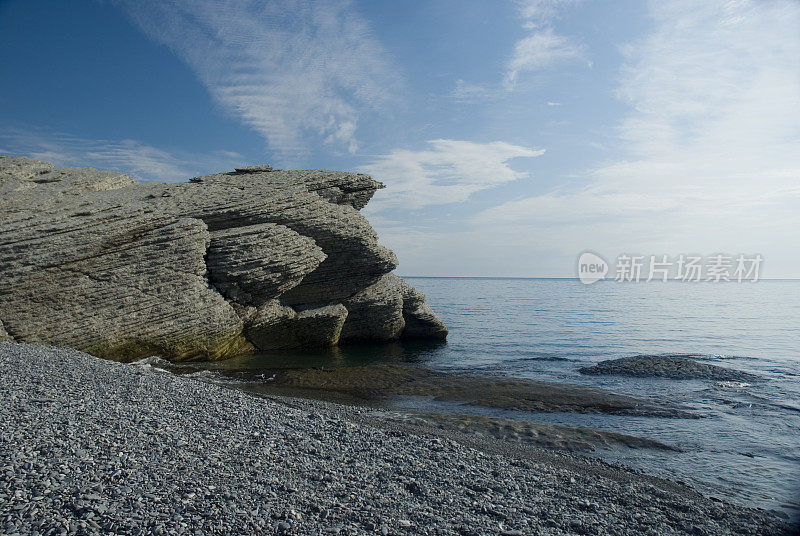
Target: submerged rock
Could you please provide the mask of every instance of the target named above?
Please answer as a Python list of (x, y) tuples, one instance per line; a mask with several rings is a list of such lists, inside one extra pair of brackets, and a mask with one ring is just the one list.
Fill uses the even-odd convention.
[(680, 451), (675, 447), (652, 439), (613, 432), (564, 425), (534, 422), (482, 415), (422, 413), (386, 413), (382, 417), (387, 421), (419, 428), (425, 431), (454, 432), (483, 439), (490, 438), (550, 449), (557, 449), (572, 452), (592, 452), (598, 448), (611, 449), (622, 447), (639, 449), (643, 448), (665, 451)]
[(713, 365), (699, 362), (691, 358), (679, 356), (652, 356), (641, 355), (603, 361), (593, 366), (580, 368), (579, 372), (586, 374), (600, 374), (648, 377), (658, 377), (683, 380), (688, 379), (703, 379), (719, 381), (750, 381), (760, 379), (756, 376), (748, 373)]
[(448, 330), (412, 288), (390, 272), (398, 265), (394, 254), (378, 244), (376, 233), (359, 211), (382, 184), (363, 174), (315, 170), (281, 171), (265, 165), (240, 168), (233, 172), (197, 177), (186, 183), (136, 183), (125, 174), (85, 168), (55, 168), (50, 163), (24, 158), (0, 157), (0, 306), (0, 340), (70, 346), (103, 357), (127, 361), (157, 354), (172, 360), (222, 359), (259, 349), (334, 345), (341, 341), (384, 341), (423, 336), (443, 339)]
[[(662, 404), (648, 399), (630, 396), (590, 387), (526, 379), (446, 373), (427, 368), (392, 364), (379, 364), (318, 369), (288, 369), (268, 371), (272, 377), (269, 382), (251, 386), (255, 391), (268, 393), (274, 391), (289, 395), (334, 393), (340, 395), (339, 401), (376, 401), (395, 396), (410, 396), (431, 397), (440, 401), (457, 402), (475, 406), (525, 411), (547, 412), (595, 413), (676, 418), (692, 418), (697, 416), (681, 407)], [(260, 370), (254, 373), (262, 378), (266, 371)]]

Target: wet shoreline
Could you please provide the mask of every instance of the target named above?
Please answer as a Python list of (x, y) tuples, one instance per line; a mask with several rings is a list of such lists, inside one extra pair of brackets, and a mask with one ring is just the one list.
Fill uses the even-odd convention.
[[(776, 442), (770, 451), (754, 451), (745, 439), (731, 439), (730, 417), (747, 410), (745, 391), (771, 388), (770, 380), (760, 378), (752, 387), (741, 382), (717, 381), (713, 378), (679, 379), (578, 374), (578, 362), (569, 359), (545, 360), (543, 366), (575, 371), (569, 376), (540, 375), (547, 380), (507, 376), (506, 371), (445, 367), (425, 359), (424, 347), (348, 347), (308, 355), (304, 361), (294, 354), (271, 354), (230, 362), (177, 365), (177, 372), (262, 396), (275, 397), (301, 397), (395, 413), (402, 422), (425, 421), (431, 431), (458, 432), (463, 439), (489, 439), (509, 445), (535, 445), (564, 452), (580, 452), (608, 462), (687, 483), (703, 493), (742, 504), (777, 509), (796, 519), (800, 511), (790, 478), (797, 468), (775, 450), (787, 448)], [(713, 356), (685, 355), (636, 356), (653, 362), (657, 370), (665, 360), (688, 359), (709, 363)], [(780, 473), (767, 479), (763, 470)], [(378, 357), (371, 359), (367, 354), (372, 350)], [(160, 363), (169, 369), (177, 364)]]
[(493, 533), (639, 533), (680, 534), (692, 527), (708, 533), (751, 534), (787, 534), (791, 528), (775, 513), (706, 498), (686, 486), (580, 456), (457, 432), (436, 432), (430, 423), (399, 424), (370, 409), (306, 400), (251, 395), (184, 376), (160, 372), (152, 364), (135, 366), (106, 362), (73, 350), (0, 343), (0, 393), (6, 402), (0, 409), (4, 425), (0, 448), (8, 466), (0, 474), (0, 500), (8, 502), (10, 514), (2, 519), (6, 533), (55, 533), (63, 526), (85, 534), (153, 532), (178, 533), (179, 526), (210, 534), (282, 532), (287, 534), (332, 533), (346, 534)]

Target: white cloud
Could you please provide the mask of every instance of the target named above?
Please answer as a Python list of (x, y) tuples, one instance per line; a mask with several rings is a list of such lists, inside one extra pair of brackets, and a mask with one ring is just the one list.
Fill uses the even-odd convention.
[[(797, 135), (800, 106), (799, 76), (800, 49), (800, 4), (792, 1), (759, 2), (754, 0), (704, 2), (700, 4), (684, 0), (651, 4), (651, 15), (657, 24), (655, 32), (642, 41), (623, 48), (627, 61), (623, 69), (619, 97), (636, 110), (623, 121), (622, 134), (642, 154), (661, 153), (700, 145), (725, 147), (729, 151), (731, 142), (750, 153), (755, 146), (770, 146), (788, 134)], [(741, 126), (759, 130), (740, 131)]]
[(66, 134), (33, 129), (25, 131), (7, 129), (0, 136), (0, 154), (23, 156), (52, 162), (57, 166), (94, 167), (107, 170), (124, 172), (139, 180), (160, 180), (165, 181), (186, 180), (190, 177), (215, 171), (228, 171), (245, 162), (244, 157), (233, 151), (219, 151), (201, 154), (190, 154), (183, 152), (170, 152), (133, 140), (94, 140), (77, 137)]
[(519, 75), (525, 72), (542, 70), (564, 61), (583, 57), (585, 51), (582, 45), (565, 36), (556, 33), (552, 24), (562, 6), (569, 4), (570, 0), (525, 0), (520, 7), (520, 15), (524, 22), (523, 27), (529, 30), (529, 34), (515, 44), (513, 54), (507, 65), (505, 83), (507, 89), (513, 89), (516, 85)]
[(498, 94), (496, 89), (483, 85), (477, 84), (473, 84), (466, 82), (462, 79), (456, 80), (456, 86), (450, 95), (453, 100), (464, 102), (472, 102), (480, 100), (487, 100), (496, 99)]
[(519, 2), (520, 15), (526, 22), (526, 26), (533, 28), (540, 27), (550, 23), (553, 20), (557, 18), (561, 9), (565, 6), (575, 1), (573, 0), (523, 0)]
[(514, 158), (539, 156), (545, 152), (540, 149), (532, 149), (501, 142), (479, 143), (466, 141), (438, 139), (429, 141), (430, 149), (416, 151), (397, 149), (388, 154), (379, 157), (360, 169), (386, 184), (387, 188), (379, 192), (374, 201), (370, 203), (370, 211), (375, 212), (388, 207), (400, 207), (415, 209), (425, 206), (461, 202), (466, 200), (474, 193), (494, 187), (500, 184), (527, 177), (527, 174), (513, 170), (507, 162)]
[(213, 96), (227, 110), (264, 137), (271, 148), (286, 156), (304, 153), (309, 149), (309, 136), (356, 152), (358, 144), (355, 134), (360, 114), (384, 108), (392, 99), (392, 90), (400, 81), (385, 52), (366, 21), (357, 13), (348, 0), (282, 0), (267, 2), (255, 0), (178, 0), (171, 2), (151, 0), (120, 0), (127, 13), (150, 38), (168, 46), (191, 67)]
[(615, 253), (625, 250), (647, 253), (731, 251), (770, 252), (780, 274), (799, 275), (789, 259), (799, 260), (795, 245), (800, 242), (800, 105), (800, 3), (789, 1), (696, 2), (679, 0), (650, 3), (655, 29), (650, 35), (624, 49), (626, 58), (617, 95), (632, 108), (619, 126), (619, 135), (626, 143), (631, 157), (588, 171), (583, 189), (562, 189), (489, 209), (476, 217), (476, 223), (495, 226), (494, 232), (523, 232), (565, 253), (590, 247)]
[[(553, 25), (563, 8), (576, 0), (523, 0), (518, 2), (522, 27), (528, 31), (527, 35), (515, 42), (511, 56), (504, 64), (505, 74), (503, 80), (491, 85), (472, 84), (457, 78), (455, 87), (449, 97), (462, 102), (489, 101), (507, 97), (507, 92), (515, 89), (520, 75), (526, 72), (540, 71), (566, 61), (583, 58), (585, 54), (585, 47), (569, 38), (556, 32)], [(547, 102), (548, 106), (559, 106), (557, 102)]]

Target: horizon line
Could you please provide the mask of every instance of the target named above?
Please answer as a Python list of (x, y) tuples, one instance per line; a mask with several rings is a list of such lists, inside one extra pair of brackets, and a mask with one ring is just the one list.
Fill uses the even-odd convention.
[[(542, 280), (574, 280), (579, 281), (579, 277), (549, 276), (438, 276), (416, 275), (400, 275), (400, 277), (410, 279), (519, 279)], [(800, 276), (793, 278), (760, 278), (755, 282), (768, 281), (800, 281)], [(678, 279), (670, 278), (666, 282), (679, 282), (683, 283), (710, 282), (705, 280), (697, 281), (685, 281)], [(721, 283), (739, 283), (739, 281), (733, 280), (719, 281)], [(616, 278), (604, 278), (597, 281), (616, 281)], [(635, 283), (644, 283), (649, 281), (641, 280), (643, 281), (625, 281)], [(649, 282), (665, 282), (660, 279)], [(751, 280), (744, 280), (740, 283), (749, 283)]]

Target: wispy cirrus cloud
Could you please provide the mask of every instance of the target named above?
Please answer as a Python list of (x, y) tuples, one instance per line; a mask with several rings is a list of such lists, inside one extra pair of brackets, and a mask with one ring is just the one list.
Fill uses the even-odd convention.
[(223, 150), (200, 154), (190, 154), (183, 151), (168, 151), (134, 140), (120, 140), (88, 139), (41, 129), (26, 129), (6, 128), (0, 136), (0, 154), (30, 157), (51, 162), (57, 166), (94, 167), (107, 170), (124, 172), (139, 180), (182, 181), (194, 176), (211, 172), (215, 170), (228, 171), (245, 162), (244, 157), (233, 151)]
[(492, 100), (496, 100), (500, 96), (496, 88), (479, 84), (471, 84), (462, 79), (458, 79), (454, 88), (448, 96), (452, 99), (461, 102), (470, 102)]
[(631, 106), (632, 111), (621, 124), (620, 133), (639, 154), (666, 153), (702, 145), (730, 151), (732, 143), (750, 153), (754, 147), (774, 146), (789, 135), (797, 135), (800, 112), (800, 32), (800, 4), (789, 0), (779, 0), (772, 2), (715, 0), (698, 5), (688, 0), (674, 0), (667, 2), (655, 2), (650, 5), (650, 18), (656, 23), (654, 32), (642, 40), (622, 47), (626, 61), (622, 68), (618, 97)]
[(510, 168), (509, 160), (522, 157), (536, 157), (544, 153), (544, 149), (533, 149), (498, 141), (486, 143), (480, 143), (468, 141), (439, 139), (428, 141), (430, 148), (417, 151), (398, 149), (379, 157), (359, 169), (386, 183), (387, 188), (379, 193), (370, 205), (370, 210), (376, 212), (388, 207), (400, 207), (415, 209), (430, 205), (464, 202), (474, 193), (494, 187), (500, 184), (524, 178), (528, 175)]
[(532, 237), (550, 237), (552, 247), (573, 253), (583, 248), (670, 251), (769, 251), (786, 258), (785, 245), (800, 240), (800, 113), (800, 3), (788, 1), (695, 2), (678, 0), (649, 3), (654, 31), (623, 49), (625, 55), (617, 95), (631, 107), (616, 131), (625, 144), (627, 157), (587, 171), (582, 188), (565, 188), (497, 206), (476, 216), (476, 225), (493, 225), (497, 232), (520, 232)]
[(542, 70), (565, 61), (582, 58), (585, 53), (585, 47), (572, 39), (556, 32), (553, 26), (553, 22), (558, 16), (559, 11), (572, 0), (526, 0), (520, 3), (520, 16), (523, 21), (523, 27), (528, 30), (528, 35), (516, 42), (512, 56), (508, 61), (504, 83), (507, 89), (514, 89), (521, 73)]
[[(470, 103), (497, 101), (508, 97), (508, 93), (516, 89), (520, 77), (529, 72), (542, 71), (566, 62), (586, 58), (586, 47), (573, 39), (557, 32), (553, 25), (565, 7), (577, 0), (519, 0), (518, 5), (518, 14), (527, 35), (514, 43), (512, 53), (502, 66), (504, 77), (493, 83), (487, 84), (472, 83), (458, 78), (449, 96), (453, 101)], [(548, 106), (561, 104), (548, 102)]]
[(361, 114), (385, 109), (400, 81), (395, 68), (367, 22), (347, 0), (279, 0), (268, 2), (253, 0), (178, 0), (167, 2), (152, 0), (118, 0), (131, 19), (154, 41), (165, 44), (192, 69), (222, 107), (264, 137), (270, 148), (283, 155), (306, 154), (312, 142), (321, 142), (353, 152), (359, 147), (356, 132)]

